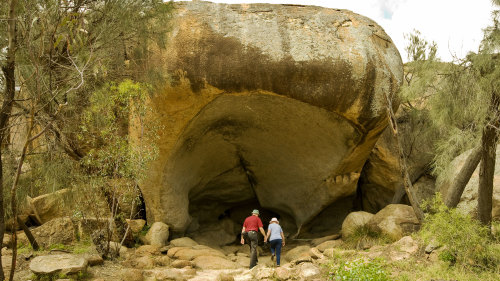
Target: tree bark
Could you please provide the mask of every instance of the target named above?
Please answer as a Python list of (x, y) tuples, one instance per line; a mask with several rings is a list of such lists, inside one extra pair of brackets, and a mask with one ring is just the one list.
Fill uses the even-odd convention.
[(498, 137), (497, 130), (496, 128), (500, 122), (499, 118), (498, 109), (500, 103), (500, 99), (494, 92), (492, 94), (489, 112), (489, 116), (493, 116), (490, 120), (491, 123), (486, 125), (483, 130), (481, 142), (482, 143), (481, 152), (481, 161), (479, 177), (478, 204), (477, 217), (479, 221), (485, 225), (489, 225), (491, 222), (493, 187), (493, 183), (495, 168), (496, 148)]
[[(1, 159), (0, 161), (0, 212), (0, 241), (3, 241), (4, 236), (5, 232), (5, 214), (4, 207), (3, 188), (3, 178), (2, 173), (3, 175), (3, 167)], [(0, 281), (4, 281), (5, 277), (3, 269), (2, 259), (1, 250), (0, 253)], [(0, 144), (0, 156), (2, 152), (1, 146)]]
[(424, 218), (424, 214), (418, 203), (417, 197), (414, 191), (412, 183), (409, 175), (407, 166), (406, 159), (402, 145), (399, 138), (399, 133), (396, 118), (392, 107), (392, 103), (389, 97), (386, 95), (387, 108), (389, 120), (393, 134), (395, 137), (398, 148), (400, 169), (401, 176), (403, 179), (404, 188), (409, 200), (412, 207), (419, 222), (422, 222)]
[[(16, 265), (17, 251), (17, 235), (15, 230), (17, 229), (16, 225), (18, 221), (17, 208), (17, 199), (16, 201), (17, 188), (22, 169), (22, 168), (29, 144), (32, 142), (31, 134), (34, 126), (34, 110), (32, 113), (27, 137), (22, 150), (18, 163), (11, 189), (11, 206), (13, 218), (13, 226), (12, 225), (13, 232), (12, 239), (13, 237), (12, 258), (10, 276), (9, 280), (14, 280), (15, 269)], [(38, 134), (35, 138), (43, 133), (43, 131)], [(31, 236), (33, 239), (35, 237)]]
[(482, 157), (482, 149), (483, 148), (479, 147), (474, 149), (465, 161), (465, 163), (453, 181), (449, 188), (444, 202), (449, 208), (453, 208), (457, 206), (459, 202), (464, 190), (470, 179), (472, 175), (479, 163)]
[(391, 204), (399, 204), (404, 196), (406, 194), (404, 185), (401, 185), (396, 191), (391, 202)]
[[(2, 146), (5, 138), (8, 133), (7, 128), (12, 109), (12, 106), (15, 94), (15, 55), (17, 46), (16, 35), (16, 12), (17, 0), (11, 0), (9, 3), (9, 15), (7, 21), (7, 29), (8, 43), (6, 61), (5, 65), (2, 66), (2, 70), (4, 74), (5, 82), (5, 89), (2, 106), (0, 112), (0, 211), (0, 239), (3, 241), (5, 230), (5, 215), (4, 211), (3, 184), (2, 162), (1, 158), (2, 152)], [(3, 270), (3, 266), (1, 260), (1, 252), (0, 255), (0, 281), (6, 280)]]
[(40, 248), (35, 238), (29, 229), (25, 224), (20, 218), (18, 215), (17, 220), (18, 224), (20, 225), (28, 239), (33, 249), (33, 250), (38, 251)]

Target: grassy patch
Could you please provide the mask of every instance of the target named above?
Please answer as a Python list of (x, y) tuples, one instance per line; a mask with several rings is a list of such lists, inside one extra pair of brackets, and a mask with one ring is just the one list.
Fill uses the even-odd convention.
[(431, 210), (430, 214), (426, 215), (422, 228), (418, 236), (426, 243), (437, 243), (443, 247), (440, 253), (439, 258), (455, 268), (477, 272), (486, 271), (500, 272), (498, 265), (500, 264), (500, 250), (498, 242), (495, 237), (491, 235), (489, 227), (483, 225), (478, 221), (463, 213), (456, 209), (448, 209), (441, 200), (441, 196), (438, 195), (426, 205)]
[(391, 263), (387, 265), (387, 270), (392, 272), (391, 279), (397, 281), (430, 280), (446, 280), (469, 281), (495, 281), (499, 280), (499, 276), (497, 273), (489, 271), (478, 271), (474, 272), (463, 268), (451, 267), (450, 268), (449, 263), (442, 261), (432, 262), (415, 259), (410, 259), (408, 260)]
[(340, 262), (327, 265), (328, 269), (328, 280), (337, 280), (356, 281), (361, 280), (384, 281), (389, 281), (390, 279), (386, 266), (385, 262), (381, 259), (370, 260), (362, 258), (350, 260), (341, 260)]
[(356, 228), (354, 232), (348, 237), (344, 241), (344, 247), (348, 249), (355, 249), (362, 250), (366, 248), (369, 248), (376, 245), (384, 245), (393, 241), (387, 236), (383, 234), (373, 231), (366, 226), (362, 226), (357, 228)]

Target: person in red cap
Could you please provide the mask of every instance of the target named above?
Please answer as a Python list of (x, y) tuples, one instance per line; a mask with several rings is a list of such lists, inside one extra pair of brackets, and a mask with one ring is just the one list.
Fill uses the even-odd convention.
[(258, 261), (257, 257), (258, 233), (259, 230), (263, 236), (267, 237), (263, 228), (263, 224), (259, 216), (259, 211), (256, 209), (254, 209), (251, 216), (247, 217), (244, 222), (242, 229), (241, 238), (241, 244), (244, 244), (246, 239), (250, 241), (249, 245), (250, 247), (250, 270), (256, 265)]

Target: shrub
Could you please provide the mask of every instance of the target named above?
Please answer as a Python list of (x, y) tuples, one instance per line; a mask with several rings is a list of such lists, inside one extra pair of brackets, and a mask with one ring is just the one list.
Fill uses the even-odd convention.
[(456, 209), (448, 209), (443, 203), (439, 193), (430, 201), (423, 204), (431, 213), (426, 215), (422, 228), (419, 235), (426, 243), (436, 243), (444, 247), (445, 250), (440, 254), (440, 260), (449, 261), (451, 265), (460, 266), (469, 269), (498, 270), (497, 266), (500, 261), (500, 254), (493, 238), (490, 234), (489, 227), (483, 225), (478, 221), (463, 213)]
[(360, 258), (362, 259), (358, 259), (350, 261), (341, 261), (338, 266), (331, 266), (328, 274), (329, 280), (336, 280), (357, 281), (362, 280), (381, 281), (390, 280), (382, 260), (367, 260)]

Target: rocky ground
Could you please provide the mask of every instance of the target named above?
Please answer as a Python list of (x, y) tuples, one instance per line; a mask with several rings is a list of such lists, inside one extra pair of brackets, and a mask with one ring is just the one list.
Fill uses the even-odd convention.
[[(24, 280), (68, 278), (83, 280), (282, 280), (326, 280), (328, 273), (328, 265), (340, 258), (358, 256), (370, 259), (382, 256), (391, 261), (405, 260), (417, 253), (419, 246), (410, 236), (402, 237), (413, 230), (412, 226), (415, 222), (415, 216), (410, 207), (403, 205), (390, 205), (375, 215), (364, 212), (353, 212), (345, 220), (342, 227), (342, 233), (315, 239), (288, 239), (282, 255), (281, 267), (277, 267), (271, 258), (268, 244), (262, 244), (259, 248), (259, 265), (249, 271), (248, 267), (250, 262), (248, 245), (233, 244), (224, 246), (204, 245), (186, 237), (169, 240), (169, 226), (160, 222), (154, 222), (144, 234), (145, 220), (128, 220), (129, 227), (139, 245), (129, 248), (122, 246), (117, 242), (110, 242), (112, 257), (106, 261), (102, 259), (103, 238), (93, 239), (94, 243), (90, 242), (96, 227), (88, 227), (100, 222), (84, 223), (65, 217), (56, 217), (31, 230), (44, 251), (32, 251), (26, 237), (22, 231), (18, 232), (18, 253), (16, 272), (16, 280)], [(360, 239), (355, 244), (343, 242), (340, 237), (347, 239), (356, 233), (355, 229), (369, 227), (398, 243), (378, 246), (368, 239)], [(12, 254), (12, 239), (8, 234), (3, 241), (2, 260), (4, 265), (9, 265)], [(361, 249), (363, 252), (356, 252), (351, 248)]]
[[(284, 249), (281, 267), (277, 267), (270, 257), (270, 253), (266, 247), (259, 247), (259, 264), (251, 270), (248, 269), (249, 261), (249, 247), (245, 245), (233, 245), (220, 248), (213, 248), (199, 244), (187, 237), (171, 240), (170, 245), (162, 247), (149, 245), (143, 245), (136, 248), (127, 248), (122, 246), (119, 250), (120, 256), (115, 260), (103, 260), (97, 253), (93, 244), (71, 250), (56, 250), (36, 252), (28, 251), (21, 251), (18, 260), (18, 268), (16, 272), (16, 280), (35, 280), (36, 276), (52, 276), (60, 279), (107, 280), (232, 280), (326, 280), (328, 271), (326, 265), (336, 258), (357, 255), (371, 259), (378, 257), (384, 257), (389, 261), (399, 261), (411, 258), (417, 254), (419, 246), (410, 236), (406, 236), (395, 243), (382, 246), (365, 246), (367, 250), (361, 251), (349, 250), (339, 236), (335, 235), (318, 239), (305, 241), (291, 241)], [(10, 260), (8, 255), (11, 250), (4, 250), (4, 261)], [(428, 259), (433, 259), (432, 253), (422, 256), (423, 260)]]
[[(348, 263), (364, 263), (375, 268), (379, 265), (394, 280), (499, 280), (495, 273), (481, 272), (481, 277), (476, 277), (476, 273), (461, 276), (459, 270), (440, 260), (439, 254), (446, 248), (438, 245), (426, 245), (412, 234), (420, 227), (410, 205), (391, 204), (375, 214), (360, 211), (350, 213), (343, 222), (341, 233), (314, 239), (287, 239), (282, 255), (281, 266), (277, 267), (271, 258), (268, 244), (261, 244), (258, 249), (260, 263), (250, 271), (249, 245), (234, 244), (217, 247), (218, 239), (196, 241), (188, 237), (173, 239), (169, 237), (169, 227), (160, 221), (146, 227), (144, 220), (126, 220), (136, 245), (128, 248), (117, 242), (110, 242), (111, 258), (102, 259), (103, 239), (95, 239), (95, 233), (99, 233), (99, 225), (103, 221), (94, 219), (78, 220), (67, 217), (53, 217), (40, 226), (33, 227), (31, 231), (43, 250), (33, 252), (23, 231), (18, 231), (18, 253), (15, 280), (121, 280), (125, 281), (188, 280), (334, 280), (332, 272)], [(7, 234), (3, 239), (2, 258), (3, 269), (8, 271), (12, 257), (12, 237)], [(122, 241), (117, 236), (111, 240)], [(372, 269), (362, 268), (366, 272)]]

